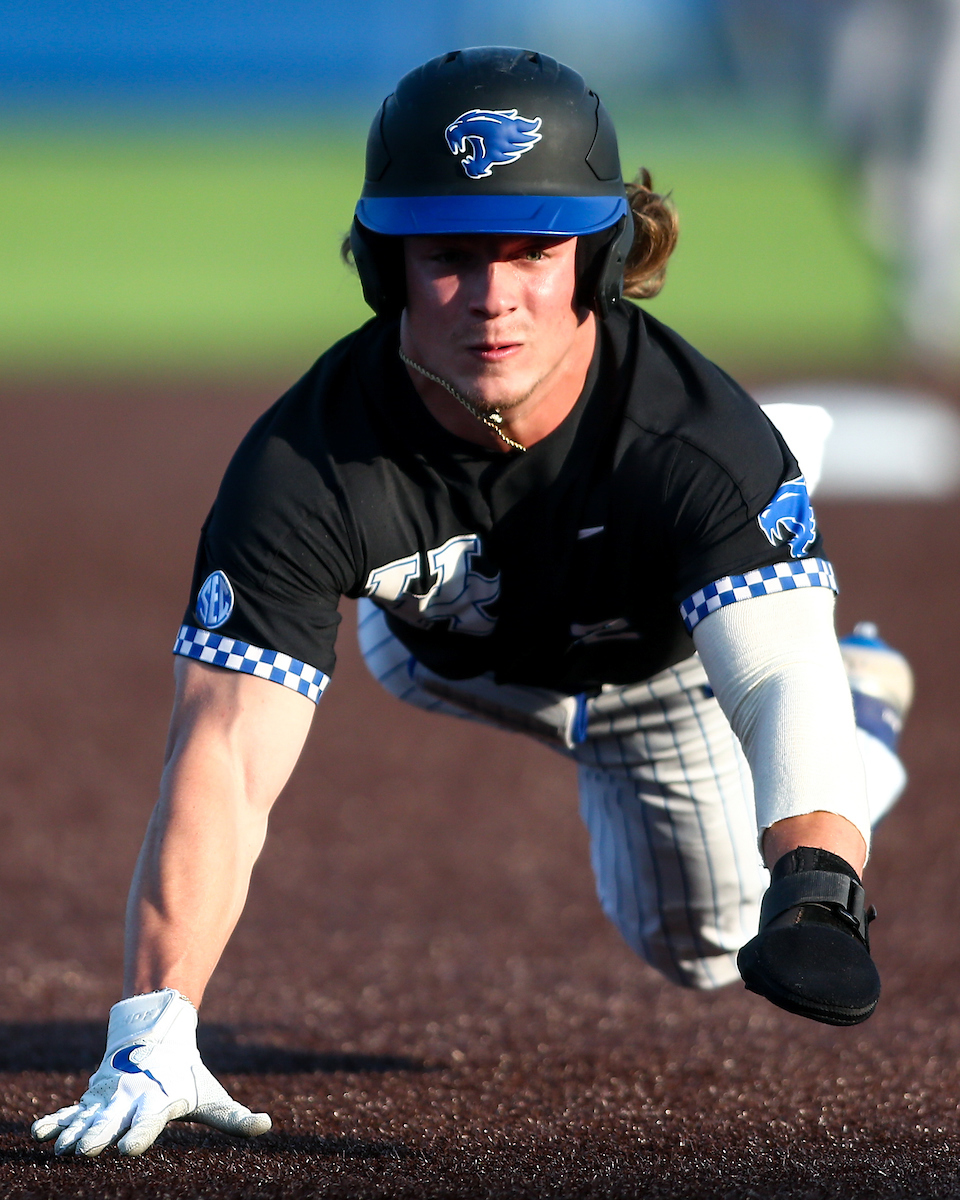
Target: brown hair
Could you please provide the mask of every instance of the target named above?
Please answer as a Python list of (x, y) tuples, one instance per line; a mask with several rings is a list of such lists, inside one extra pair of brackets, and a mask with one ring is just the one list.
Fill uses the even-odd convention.
[(668, 196), (654, 192), (650, 172), (642, 167), (634, 180), (625, 186), (635, 226), (633, 243), (627, 258), (624, 273), (624, 296), (636, 299), (646, 299), (657, 295), (663, 286), (668, 259), (676, 246), (679, 228), (678, 216)]

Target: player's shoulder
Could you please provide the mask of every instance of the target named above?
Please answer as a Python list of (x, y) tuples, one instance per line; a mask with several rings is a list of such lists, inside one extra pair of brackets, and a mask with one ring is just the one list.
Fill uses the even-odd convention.
[(356, 413), (361, 406), (354, 403), (364, 386), (365, 378), (383, 356), (390, 341), (390, 322), (375, 318), (335, 342), (310, 367), (263, 415), (249, 433), (253, 439), (282, 435), (316, 443), (317, 434), (324, 438), (329, 432), (331, 423), (344, 413)]
[(370, 432), (366, 406), (363, 401), (369, 375), (385, 352), (390, 339), (389, 322), (374, 319), (339, 340), (321, 355), (313, 364), (253, 425), (238, 447), (233, 462), (249, 464), (277, 454), (290, 454), (315, 463), (346, 444), (359, 443), (355, 448), (360, 453)]
[(363, 402), (364, 374), (368, 373), (385, 337), (384, 322), (374, 320), (342, 338), (319, 357), (309, 370), (257, 419), (238, 446), (225, 472), (218, 498), (217, 507), (248, 519), (253, 512), (271, 510), (306, 513), (335, 502), (341, 490), (338, 463), (377, 456), (376, 433), (371, 427), (367, 405)]
[(784, 455), (789, 454), (775, 429), (748, 392), (721, 368), (686, 341), (677, 332), (634, 305), (624, 321), (621, 317), (619, 334), (620, 344), (626, 346), (625, 335), (634, 348), (625, 355), (632, 363), (632, 381), (624, 414), (626, 430), (633, 429), (640, 438), (670, 443), (677, 453), (685, 452), (744, 482), (760, 463), (785, 464)]
[(636, 354), (636, 382), (628, 409), (629, 419), (652, 431), (698, 440), (735, 442), (741, 432), (769, 428), (769, 424), (759, 407), (746, 390), (721, 368), (700, 352), (675, 331), (643, 310), (635, 308), (628, 319), (635, 326)]

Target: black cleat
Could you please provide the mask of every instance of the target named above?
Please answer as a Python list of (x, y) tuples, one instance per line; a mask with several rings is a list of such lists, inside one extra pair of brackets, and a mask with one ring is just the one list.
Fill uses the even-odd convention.
[(880, 996), (880, 978), (869, 952), (868, 925), (875, 915), (875, 909), (864, 910), (864, 891), (856, 872), (840, 857), (820, 848), (800, 847), (782, 856), (772, 870), (771, 883), (762, 902), (759, 933), (738, 952), (738, 967), (747, 988), (787, 1011), (827, 1024), (846, 1026), (861, 1023), (874, 1012)]

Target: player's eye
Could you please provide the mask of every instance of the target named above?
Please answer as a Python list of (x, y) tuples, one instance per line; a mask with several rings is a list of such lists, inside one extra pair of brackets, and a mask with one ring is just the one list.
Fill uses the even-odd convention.
[(544, 257), (544, 252), (542, 248), (536, 247), (529, 247), (524, 253), (524, 258), (529, 261), (541, 261)]
[(439, 250), (430, 256), (431, 261), (440, 265), (449, 266), (461, 265), (466, 260), (467, 256), (463, 251), (452, 248), (448, 248)]

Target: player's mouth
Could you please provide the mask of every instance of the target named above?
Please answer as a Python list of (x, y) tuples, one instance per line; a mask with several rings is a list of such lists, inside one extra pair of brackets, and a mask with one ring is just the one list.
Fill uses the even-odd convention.
[(511, 357), (522, 349), (522, 343), (506, 341), (500, 342), (489, 342), (485, 341), (471, 344), (467, 346), (468, 353), (474, 358), (486, 363), (498, 363)]

